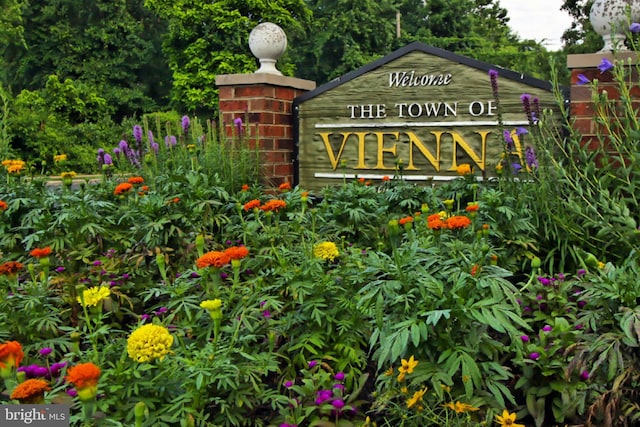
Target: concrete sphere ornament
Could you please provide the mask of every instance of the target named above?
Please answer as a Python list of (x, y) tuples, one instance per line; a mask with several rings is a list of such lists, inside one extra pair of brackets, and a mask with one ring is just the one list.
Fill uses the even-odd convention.
[(287, 47), (287, 38), (285, 32), (276, 24), (268, 22), (264, 22), (256, 26), (251, 32), (249, 36), (249, 46), (252, 53), (260, 61), (260, 68), (254, 73), (266, 73), (282, 75), (280, 71), (276, 69), (275, 64), (285, 51)]
[[(590, 10), (589, 18), (594, 30), (604, 39), (604, 47), (599, 51), (600, 53), (623, 50), (626, 50), (624, 43), (629, 28), (629, 24), (640, 20), (640, 0), (595, 0)], [(631, 23), (627, 14), (627, 8), (629, 8)]]

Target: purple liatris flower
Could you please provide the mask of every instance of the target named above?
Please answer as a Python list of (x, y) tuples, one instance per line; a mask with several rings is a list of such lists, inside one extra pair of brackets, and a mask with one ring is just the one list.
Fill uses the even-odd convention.
[(522, 168), (522, 166), (518, 163), (513, 163), (511, 166), (514, 174), (517, 174)]
[(530, 123), (534, 123), (535, 121), (532, 114), (531, 101), (531, 95), (527, 94), (522, 94), (521, 96), (521, 100), (525, 114), (527, 118)]
[(142, 137), (143, 131), (141, 127), (142, 126), (136, 125), (133, 128), (133, 134), (134, 138), (137, 142), (141, 142), (142, 141)]
[(151, 142), (150, 144), (152, 151), (156, 154), (158, 153), (159, 149), (159, 144), (155, 142)]
[(165, 139), (165, 144), (167, 148), (170, 148), (176, 145), (177, 144), (177, 140), (175, 136), (171, 135), (172, 136), (166, 136)]
[(608, 59), (606, 58), (602, 58), (601, 62), (598, 66), (598, 68), (602, 74), (614, 68), (614, 64)]
[(104, 165), (112, 165), (113, 163), (112, 156), (110, 154), (106, 153), (105, 152), (104, 159)]
[(186, 134), (188, 132), (190, 125), (190, 120), (188, 116), (186, 115), (182, 117), (182, 124), (183, 132)]
[(242, 130), (243, 124), (243, 123), (242, 119), (238, 117), (239, 118), (234, 119), (234, 124), (236, 128), (237, 133), (240, 134)]
[(503, 136), (506, 144), (506, 148), (511, 151), (514, 147), (514, 141), (510, 131), (506, 130), (503, 131)]
[(494, 98), (498, 99), (498, 81), (497, 81), (499, 73), (495, 69), (491, 69), (488, 73), (489, 75), (492, 91)]
[(155, 142), (154, 139), (153, 133), (150, 129), (147, 134), (148, 138), (148, 141), (150, 145), (154, 143)]
[(526, 163), (529, 168), (538, 168), (539, 166), (535, 152), (532, 146), (527, 146), (525, 149), (525, 159)]
[(590, 81), (586, 76), (582, 74), (578, 74), (576, 81), (576, 82), (578, 85), (582, 85), (589, 84), (590, 82)]

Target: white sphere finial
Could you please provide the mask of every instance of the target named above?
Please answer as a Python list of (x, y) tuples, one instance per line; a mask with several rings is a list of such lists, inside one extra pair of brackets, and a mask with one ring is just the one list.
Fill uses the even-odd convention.
[(287, 38), (285, 32), (276, 24), (268, 22), (264, 22), (256, 26), (251, 32), (249, 36), (249, 47), (254, 56), (258, 58), (261, 66), (255, 73), (266, 73), (282, 75), (280, 71), (276, 69), (275, 64), (285, 51), (287, 47)]
[(631, 22), (636, 22), (640, 17), (640, 0), (595, 0), (591, 8), (589, 16), (592, 25), (594, 29), (604, 40), (604, 47), (598, 52), (601, 53), (613, 51), (626, 50), (624, 44), (629, 25), (627, 11), (629, 8)]

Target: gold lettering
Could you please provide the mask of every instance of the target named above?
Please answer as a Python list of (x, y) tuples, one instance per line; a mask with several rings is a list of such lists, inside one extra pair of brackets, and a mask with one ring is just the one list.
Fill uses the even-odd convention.
[(356, 132), (354, 133), (358, 138), (358, 163), (355, 169), (369, 169), (365, 163), (365, 137), (369, 132)]
[(409, 138), (409, 161), (406, 170), (420, 170), (413, 164), (413, 147), (415, 145), (425, 158), (429, 161), (436, 171), (440, 171), (440, 151), (441, 137), (444, 132), (432, 132), (430, 133), (436, 137), (436, 155), (435, 157), (423, 143), (415, 134), (414, 132), (406, 132), (406, 134)]
[(450, 132), (453, 139), (452, 160), (452, 165), (449, 171), (456, 171), (458, 166), (457, 163), (457, 147), (460, 146), (463, 150), (481, 170), (484, 170), (486, 157), (486, 143), (487, 137), (490, 131), (476, 131), (475, 133), (479, 134), (482, 138), (481, 145), (481, 159), (476, 153), (462, 137), (458, 132)]
[(335, 155), (329, 139), (331, 132), (321, 132), (319, 134), (322, 139), (323, 143), (328, 154), (333, 170), (337, 170), (338, 163), (341, 157), (348, 138), (352, 133), (340, 133), (343, 137), (342, 142), (337, 157)]
[(394, 170), (396, 167), (384, 167), (384, 153), (390, 153), (397, 157), (396, 153), (397, 145), (395, 142), (392, 147), (384, 148), (384, 136), (389, 135), (394, 136), (397, 142), (399, 136), (399, 132), (373, 132), (377, 137), (378, 146), (377, 155), (378, 160), (375, 169), (385, 169)]

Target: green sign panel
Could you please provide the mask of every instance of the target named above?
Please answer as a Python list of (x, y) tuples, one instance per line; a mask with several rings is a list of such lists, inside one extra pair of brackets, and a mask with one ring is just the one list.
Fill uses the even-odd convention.
[(401, 167), (403, 179), (427, 183), (451, 179), (457, 176), (457, 166), (467, 163), (485, 176), (493, 176), (505, 143), (503, 135), (499, 128), (497, 103), (493, 96), (488, 71), (497, 70), (503, 129), (514, 133), (515, 150), (524, 153), (526, 141), (521, 142), (514, 131), (530, 126), (522, 106), (521, 96), (527, 93), (540, 110), (557, 107), (549, 83), (419, 43), (413, 43), (383, 58), (305, 94), (294, 101), (297, 155), (296, 160), (297, 181), (303, 188), (316, 189), (337, 184), (344, 178), (380, 179), (392, 175)]

